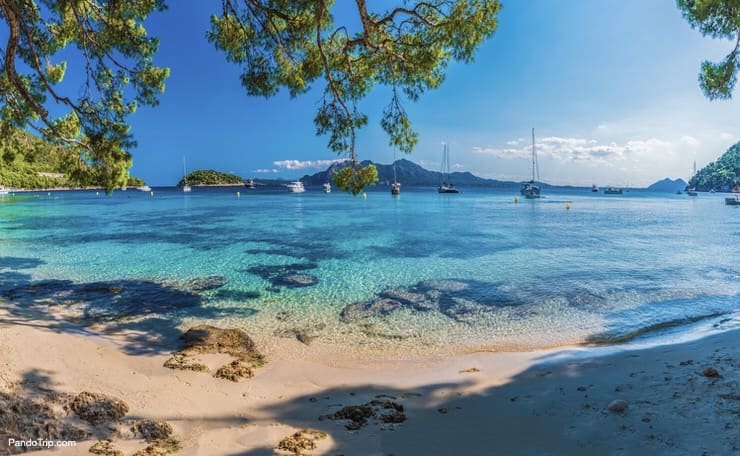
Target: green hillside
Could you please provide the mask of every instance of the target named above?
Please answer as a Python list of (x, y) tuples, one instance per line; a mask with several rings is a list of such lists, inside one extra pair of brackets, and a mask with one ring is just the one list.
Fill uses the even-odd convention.
[(178, 182), (177, 186), (182, 186), (186, 183), (192, 185), (239, 185), (243, 184), (243, 179), (237, 175), (215, 171), (216, 170), (197, 170), (188, 174)]
[[(76, 188), (83, 187), (95, 187), (100, 186), (100, 180), (95, 169), (83, 160), (74, 152), (51, 144), (25, 131), (0, 123), (0, 185), (7, 187), (19, 189), (36, 189), (62, 187)], [(129, 185), (135, 186), (144, 184), (143, 180), (136, 178), (130, 178)]]
[(728, 191), (736, 185), (740, 185), (740, 141), (732, 146), (716, 161), (699, 170), (689, 181), (689, 186), (694, 187), (700, 191), (708, 191), (712, 189), (720, 191)]

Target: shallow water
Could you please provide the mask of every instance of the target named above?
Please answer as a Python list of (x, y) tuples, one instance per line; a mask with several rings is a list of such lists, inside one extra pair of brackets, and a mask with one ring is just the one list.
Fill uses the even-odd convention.
[[(91, 191), (20, 194), (0, 200), (0, 297), (18, 300), (59, 302), (60, 290), (71, 285), (64, 281), (47, 286), (57, 289), (42, 296), (23, 287), (45, 279), (69, 280), (81, 286), (67, 301), (87, 301), (88, 309), (106, 305), (119, 306), (132, 313), (137, 306), (183, 325), (205, 320), (219, 324), (240, 326), (264, 340), (297, 328), (340, 351), (363, 347), (371, 350), (416, 353), (484, 349), (519, 350), (596, 340), (609, 343), (667, 327), (687, 325), (706, 315), (716, 317), (740, 309), (740, 209), (723, 205), (724, 195), (702, 194), (698, 197), (631, 191), (621, 195), (593, 194), (589, 191), (544, 191), (546, 199), (513, 203), (518, 190), (466, 189), (459, 195), (440, 195), (433, 189), (406, 189), (399, 199), (384, 191), (369, 191), (367, 199), (309, 188), (305, 194), (292, 194), (280, 189), (195, 188), (189, 196), (175, 189), (155, 188), (155, 195), (131, 190), (108, 196)], [(170, 285), (205, 276), (224, 276), (226, 285), (201, 292), (198, 299), (173, 291)], [(124, 280), (120, 287), (132, 289), (104, 303), (94, 282)]]

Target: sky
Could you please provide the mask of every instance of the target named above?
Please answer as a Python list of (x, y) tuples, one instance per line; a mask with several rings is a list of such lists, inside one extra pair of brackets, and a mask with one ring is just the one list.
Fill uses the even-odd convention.
[[(525, 180), (530, 174), (531, 130), (535, 129), (541, 180), (552, 184), (644, 186), (664, 177), (689, 179), (694, 160), (699, 168), (716, 159), (740, 138), (740, 92), (730, 101), (707, 101), (696, 82), (702, 60), (720, 60), (731, 50), (732, 42), (706, 38), (688, 26), (673, 0), (504, 0), (497, 33), (480, 47), (472, 64), (452, 63), (441, 87), (404, 106), (421, 138), (412, 155), (404, 157), (438, 171), (444, 142), (449, 143), (453, 170), (466, 170), (480, 176), (505, 180)], [(147, 19), (147, 30), (162, 41), (155, 63), (172, 69), (158, 108), (141, 108), (130, 120), (139, 146), (131, 151), (135, 159), (131, 174), (143, 178), (151, 185), (173, 185), (181, 178), (183, 156), (189, 169), (212, 169), (255, 178), (293, 178), (323, 170), (338, 156), (327, 148), (327, 137), (316, 137), (313, 119), (321, 94), (319, 87), (293, 100), (285, 92), (268, 99), (247, 96), (239, 81), (240, 67), (229, 63), (205, 38), (211, 13), (221, 4), (217, 1), (176, 0), (168, 2), (169, 10)], [(357, 150), (360, 158), (390, 164), (395, 154), (380, 126), (380, 115), (388, 100), (388, 91), (379, 87), (359, 107), (369, 115), (369, 125), (358, 134)], [(336, 22), (355, 21), (350, 0), (337, 0)]]

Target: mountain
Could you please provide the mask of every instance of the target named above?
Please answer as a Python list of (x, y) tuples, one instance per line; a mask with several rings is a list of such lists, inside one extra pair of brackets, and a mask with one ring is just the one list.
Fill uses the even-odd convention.
[(740, 141), (732, 146), (716, 161), (699, 170), (689, 181), (689, 185), (694, 187), (700, 191), (707, 191), (714, 189), (721, 191), (728, 191), (735, 186), (740, 184)]
[(682, 191), (686, 188), (688, 184), (684, 180), (679, 178), (672, 181), (669, 177), (664, 179), (656, 182), (647, 187), (647, 191), (662, 192), (667, 192), (674, 193), (678, 191)]
[[(442, 176), (440, 172), (427, 170), (419, 165), (406, 159), (400, 159), (395, 162), (397, 181), (403, 185), (414, 186), (436, 186), (442, 182)], [(472, 186), (483, 187), (515, 187), (520, 184), (515, 182), (481, 178), (469, 172), (452, 172), (449, 181), (458, 187)], [(331, 180), (331, 174), (338, 169), (347, 166), (347, 162), (336, 162), (325, 170), (312, 175), (305, 175), (300, 180), (308, 185), (320, 185)], [(393, 181), (393, 164), (375, 164), (378, 172), (378, 185), (388, 185)], [(365, 166), (375, 163), (370, 161), (363, 161), (360, 165)]]

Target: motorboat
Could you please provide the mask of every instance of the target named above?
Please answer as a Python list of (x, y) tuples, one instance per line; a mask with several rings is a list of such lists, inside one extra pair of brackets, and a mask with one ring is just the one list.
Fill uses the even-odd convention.
[(298, 193), (305, 192), (305, 188), (302, 182), (300, 181), (294, 181), (287, 184), (286, 185), (286, 186), (290, 191), (294, 193)]

